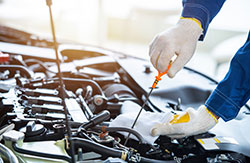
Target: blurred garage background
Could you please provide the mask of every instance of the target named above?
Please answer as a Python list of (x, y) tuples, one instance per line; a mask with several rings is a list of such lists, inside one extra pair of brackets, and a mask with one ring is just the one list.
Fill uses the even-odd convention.
[[(160, 32), (172, 26), (177, 22), (181, 12), (182, 6), (181, 0), (53, 0), (52, 8), (55, 24), (57, 39), (71, 42), (95, 45), (119, 51), (142, 58), (149, 59), (148, 54), (148, 46), (155, 35)], [(231, 58), (237, 50), (245, 42), (250, 26), (250, 0), (228, 0), (225, 4), (221, 11), (211, 24), (204, 42), (199, 42), (195, 56), (187, 65), (200, 71), (218, 80), (222, 79), (227, 71), (229, 64)], [(35, 34), (42, 37), (51, 38), (49, 15), (48, 9), (46, 5), (46, 0), (0, 0), (0, 24)]]

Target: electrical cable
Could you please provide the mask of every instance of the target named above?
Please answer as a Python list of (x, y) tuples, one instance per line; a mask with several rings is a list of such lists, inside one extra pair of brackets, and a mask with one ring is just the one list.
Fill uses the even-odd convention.
[(25, 67), (27, 67), (27, 65), (23, 60), (18, 57), (12, 57), (12, 59), (11, 63), (15, 65), (21, 65)]
[(0, 71), (3, 71), (8, 70), (12, 72), (13, 70), (13, 72), (20, 71), (20, 73), (24, 75), (28, 78), (32, 78), (33, 76), (33, 74), (30, 70), (23, 66), (19, 65), (0, 65)]
[(1, 116), (0, 123), (0, 125), (1, 127), (3, 122), (7, 116), (7, 114), (3, 114), (5, 115)]
[(39, 152), (31, 150), (24, 149), (19, 147), (18, 146), (16, 143), (12, 143), (12, 146), (14, 150), (15, 151), (22, 154), (32, 155), (35, 156), (48, 158), (57, 159), (64, 160), (68, 162), (72, 163), (72, 161), (70, 157), (63, 155), (51, 154)]
[(216, 84), (218, 84), (218, 81), (217, 81), (206, 75), (205, 74), (200, 72), (188, 67), (185, 67), (183, 68), (198, 74), (208, 79)]
[(81, 137), (85, 137), (87, 139), (91, 141), (94, 141), (84, 132), (78, 132)]
[(57, 72), (55, 72), (49, 69), (44, 63), (39, 60), (35, 59), (28, 59), (23, 62), (28, 63), (37, 63), (38, 64), (47, 71), (54, 74), (57, 74)]

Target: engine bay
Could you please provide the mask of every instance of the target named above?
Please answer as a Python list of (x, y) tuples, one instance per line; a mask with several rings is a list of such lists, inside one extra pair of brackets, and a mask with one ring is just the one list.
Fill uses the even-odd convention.
[[(151, 144), (144, 141), (144, 137), (137, 131), (128, 127), (110, 127), (110, 123), (118, 116), (122, 114), (121, 109), (128, 101), (141, 106), (145, 100), (146, 95), (157, 71), (147, 61), (118, 52), (88, 45), (60, 44), (58, 50), (60, 55), (62, 78), (65, 87), (61, 88), (53, 51), (48, 41), (36, 39), (32, 41), (32, 45), (27, 45), (30, 37), (26, 34), (24, 39), (18, 38), (22, 32), (11, 30), (7, 42), (0, 42), (0, 49), (5, 55), (1, 55), (0, 76), (0, 119), (1, 146), (1, 157), (4, 161), (11, 162), (16, 159), (20, 162), (71, 162), (69, 155), (69, 144), (67, 130), (71, 131), (76, 162), (211, 162), (250, 162), (250, 142), (247, 131), (235, 133), (228, 131), (236, 130), (237, 124), (250, 122), (249, 111), (249, 106), (244, 106), (238, 118), (232, 122), (231, 128), (226, 126), (226, 122), (220, 121), (218, 127), (207, 133), (178, 139), (172, 139), (166, 136), (160, 136)], [(217, 84), (215, 80), (195, 70), (185, 67), (176, 78), (163, 80), (159, 85), (159, 89), (155, 90), (146, 106), (145, 111), (156, 113), (183, 111), (188, 107), (196, 107), (203, 104)], [(132, 134), (137, 139), (130, 139), (125, 143), (126, 137), (120, 132)], [(6, 154), (5, 148), (11, 150), (14, 155)], [(68, 111), (66, 120), (64, 105)], [(248, 130), (243, 124), (243, 129)], [(70, 123), (66, 127), (66, 121)]]

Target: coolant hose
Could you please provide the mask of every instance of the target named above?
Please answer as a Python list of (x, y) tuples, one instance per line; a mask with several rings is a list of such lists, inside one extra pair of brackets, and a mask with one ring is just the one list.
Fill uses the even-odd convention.
[(17, 158), (11, 150), (2, 144), (0, 142), (0, 153), (6, 157), (10, 163), (18, 163), (18, 159)]
[(41, 157), (56, 159), (64, 160), (71, 163), (72, 161), (70, 157), (65, 155), (62, 155), (52, 154), (39, 152), (25, 149), (18, 147), (19, 146), (15, 143), (12, 143), (12, 146), (14, 150), (15, 151), (19, 153), (30, 155)]
[(174, 160), (157, 160), (143, 157), (141, 157), (141, 161), (139, 162), (146, 163), (178, 163)]
[(93, 151), (97, 153), (103, 155), (101, 156), (112, 157), (121, 158), (124, 152), (125, 151), (122, 151), (108, 147), (105, 146), (101, 144), (96, 143), (96, 142), (85, 139), (77, 138), (72, 138), (72, 142), (74, 143), (75, 148), (81, 148), (86, 149), (90, 151)]

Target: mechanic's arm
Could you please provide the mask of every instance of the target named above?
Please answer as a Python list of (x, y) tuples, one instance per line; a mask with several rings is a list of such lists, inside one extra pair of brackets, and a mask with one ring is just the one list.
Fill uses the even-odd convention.
[[(217, 14), (221, 8), (225, 1), (226, 0), (183, 0), (183, 8), (182, 15), (180, 19), (176, 25), (172, 28), (165, 31), (157, 35), (151, 43), (149, 53), (151, 62), (156, 69), (161, 72), (165, 71), (171, 59), (175, 54), (177, 57), (173, 63), (167, 75), (172, 78), (176, 75), (177, 72), (181, 70), (184, 66), (191, 58), (195, 52), (196, 46), (198, 40), (203, 40), (210, 22)], [(178, 138), (197, 134), (205, 132), (215, 126), (219, 117), (212, 112), (203, 104), (198, 110), (191, 109), (187, 109), (187, 111), (173, 116), (171, 121), (164, 124), (158, 124), (152, 128), (152, 135), (167, 135), (171, 137)]]
[[(219, 83), (206, 102), (204, 106), (203, 104), (197, 111), (191, 108), (186, 110), (186, 112), (181, 112), (176, 115), (173, 114), (171, 120), (167, 122), (162, 124), (158, 124), (153, 127), (151, 132), (153, 136), (160, 135), (167, 135), (174, 138), (179, 138), (192, 135), (203, 133), (207, 131), (216, 125), (218, 117), (221, 117), (224, 121), (228, 121), (234, 119), (237, 115), (242, 106), (250, 99), (250, 89), (249, 85), (250, 81), (250, 32), (249, 30), (248, 38), (246, 42), (237, 52), (231, 61), (230, 67), (224, 79)], [(216, 113), (216, 117), (214, 113)]]

